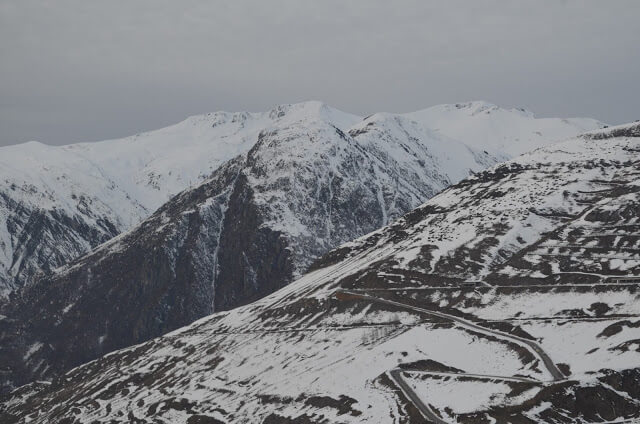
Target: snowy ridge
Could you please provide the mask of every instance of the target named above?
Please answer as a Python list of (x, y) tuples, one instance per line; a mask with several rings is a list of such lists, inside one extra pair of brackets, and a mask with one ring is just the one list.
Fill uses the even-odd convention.
[(579, 133), (601, 128), (605, 125), (595, 120), (586, 118), (536, 118), (532, 112), (524, 109), (503, 109), (493, 104), (481, 101), (441, 105), (404, 115), (427, 127), (453, 138), (467, 141), (470, 147), (480, 150), (503, 152), (509, 157), (513, 157), (539, 147), (551, 144), (559, 140), (572, 137)]
[[(319, 102), (279, 106), (265, 113), (221, 112), (191, 117), (173, 126), (117, 140), (53, 147), (34, 142), (0, 148), (0, 296), (20, 287), (41, 271), (46, 273), (139, 223), (175, 194), (187, 188), (196, 186), (206, 179), (224, 162), (252, 149), (261, 134), (295, 125), (302, 127), (320, 121), (332, 125), (346, 134), (359, 130), (373, 121), (339, 111)], [(444, 105), (407, 115), (378, 115), (373, 119), (388, 122), (387, 135), (397, 139), (397, 131), (406, 132), (426, 144), (431, 165), (438, 164), (441, 174), (431, 176), (431, 180), (439, 180), (441, 188), (464, 177), (480, 163), (487, 166), (509, 155), (600, 127), (600, 123), (593, 120), (534, 119), (528, 115), (491, 106), (490, 113), (478, 113), (478, 108)], [(376, 145), (381, 160), (394, 153), (383, 143), (368, 136), (366, 142)], [(449, 137), (465, 145), (453, 150), (441, 146)], [(419, 155), (411, 161), (413, 171), (425, 152), (415, 152)], [(518, 140), (517, 147), (505, 147), (505, 140)], [(461, 166), (455, 165), (459, 157)]]
[[(518, 259), (543, 243), (566, 240), (571, 227), (585, 223), (601, 232), (612, 225), (628, 244), (640, 242), (637, 226), (640, 192), (638, 124), (612, 129), (614, 137), (580, 137), (541, 149), (465, 179), (388, 226), (330, 252), (299, 280), (249, 305), (208, 316), (188, 326), (142, 344), (110, 354), (75, 369), (50, 384), (36, 383), (15, 390), (0, 409), (3, 418), (40, 423), (68, 417), (80, 423), (109, 419), (191, 423), (196, 422), (421, 422), (432, 413), (436, 422), (530, 422), (559, 423), (632, 422), (640, 418), (640, 357), (639, 284), (617, 281), (621, 271), (602, 262), (598, 269), (583, 270), (580, 262), (560, 261), (561, 274)], [(500, 276), (507, 265), (517, 269), (527, 285)], [(629, 263), (624, 275), (640, 275), (640, 265)], [(569, 240), (586, 248), (599, 247), (579, 238)], [(623, 246), (615, 245), (618, 255), (624, 255)], [(623, 260), (635, 261), (632, 250)]]

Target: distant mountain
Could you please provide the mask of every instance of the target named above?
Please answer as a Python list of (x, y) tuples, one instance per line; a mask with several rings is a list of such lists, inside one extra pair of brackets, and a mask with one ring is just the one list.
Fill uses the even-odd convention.
[(490, 103), (482, 101), (451, 104), (434, 106), (424, 110), (406, 114), (407, 118), (420, 122), (424, 126), (452, 138), (463, 141), (474, 149), (502, 152), (509, 157), (513, 157), (540, 147), (552, 144), (560, 140), (570, 138), (579, 133), (601, 128), (603, 124), (588, 118), (536, 118), (532, 112), (523, 108), (505, 109)]
[[(437, 156), (447, 149), (428, 140), (456, 139), (480, 155), (474, 163), (490, 164), (486, 158), (503, 159), (513, 154), (602, 126), (599, 122), (589, 119), (536, 119), (529, 114), (501, 109), (484, 103), (439, 106), (408, 115), (375, 115), (366, 119), (338, 111), (318, 102), (308, 102), (295, 105), (285, 105), (263, 113), (232, 113), (222, 112), (192, 117), (174, 126), (118, 140), (53, 147), (34, 142), (0, 148), (0, 296), (5, 296), (12, 290), (20, 287), (40, 273), (47, 273), (138, 224), (174, 195), (206, 180), (224, 162), (249, 151), (259, 139), (259, 135), (282, 130), (294, 125), (301, 128), (319, 119), (347, 134), (368, 131), (367, 143), (385, 143), (372, 138), (379, 132), (365, 128), (385, 120), (391, 124), (380, 131), (380, 135), (402, 140), (404, 127), (418, 137), (425, 137), (425, 147), (434, 151), (433, 158), (452, 165), (439, 167), (443, 175), (433, 177), (445, 183), (455, 181), (467, 175), (467, 162), (458, 167), (454, 156)], [(392, 128), (400, 134), (384, 134)], [(405, 212), (407, 207), (399, 207), (398, 212)]]
[[(464, 179), (391, 224), (329, 252), (295, 282), (252, 304), (212, 315), (170, 334), (102, 357), (49, 382), (35, 382), (11, 393), (0, 408), (3, 422), (167, 422), (200, 423), (452, 422), (467, 423), (516, 422), (573, 423), (634, 422), (640, 419), (640, 293), (639, 288), (640, 124), (632, 124), (593, 132), (524, 155)], [(87, 323), (71, 326), (65, 314), (75, 315), (78, 276), (42, 285), (43, 295), (27, 290), (46, 312), (32, 321), (29, 341), (13, 355), (32, 371), (59, 367), (70, 346), (96, 343)], [(264, 145), (290, 152), (297, 140), (264, 135), (248, 155), (221, 168), (210, 182), (177, 197), (173, 204), (191, 203), (199, 190), (210, 205), (225, 197), (213, 195), (217, 185), (250, 171), (272, 176), (277, 185), (309, 181), (298, 174), (284, 182), (277, 171), (317, 174), (297, 163), (291, 169), (287, 160), (271, 169), (253, 157)], [(175, 216), (185, 216), (179, 232), (187, 241), (201, 233), (188, 231), (194, 216), (204, 216), (200, 208), (186, 214), (167, 204), (146, 222), (146, 232), (125, 234), (102, 248), (125, 256), (129, 245), (145, 237), (164, 237), (155, 257), (164, 264), (166, 247), (174, 245)], [(304, 157), (322, 158), (328, 148), (341, 152), (326, 160), (344, 175), (358, 163), (354, 193), (366, 192), (367, 156), (373, 161), (371, 176), (377, 173), (374, 156), (349, 137), (322, 125), (317, 131), (338, 134), (335, 143), (311, 143)], [(133, 314), (125, 298), (110, 297), (123, 303), (113, 314)], [(66, 268), (68, 276), (85, 269), (83, 260)], [(96, 252), (91, 264), (108, 263), (109, 254)], [(110, 292), (95, 285), (95, 304)], [(239, 193), (248, 194), (252, 179), (248, 176)], [(151, 298), (144, 284), (139, 286), (139, 298)], [(364, 201), (372, 212), (383, 203)], [(383, 133), (396, 133), (385, 118), (385, 123)], [(72, 322), (88, 321), (88, 315), (77, 315)], [(86, 287), (93, 287), (91, 275), (85, 274)], [(349, 209), (361, 203), (345, 203)]]

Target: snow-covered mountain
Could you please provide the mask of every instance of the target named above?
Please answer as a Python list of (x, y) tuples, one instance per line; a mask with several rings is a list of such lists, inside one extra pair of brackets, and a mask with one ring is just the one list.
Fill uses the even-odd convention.
[[(34, 142), (0, 148), (0, 296), (4, 296), (41, 272), (47, 273), (141, 222), (174, 195), (207, 179), (225, 161), (250, 151), (261, 135), (286, 130), (295, 124), (303, 134), (305, 126), (320, 120), (376, 148), (380, 161), (404, 145), (399, 140), (416, 136), (425, 149), (419, 147), (409, 169), (400, 172), (412, 173), (428, 149), (426, 163), (438, 163), (440, 175), (432, 177), (447, 183), (459, 180), (478, 164), (489, 164), (493, 161), (603, 125), (592, 119), (536, 119), (531, 115), (478, 102), (462, 105), (445, 105), (406, 115), (379, 114), (365, 119), (336, 110), (318, 102), (307, 102), (294, 105), (279, 106), (265, 113), (232, 113), (222, 112), (192, 117), (174, 126), (118, 140), (53, 147)], [(440, 141), (454, 139), (468, 146), (477, 156), (471, 163), (466, 156), (458, 163), (456, 148), (450, 149)], [(387, 146), (385, 141), (374, 139), (377, 134), (392, 142)], [(353, 135), (354, 131), (368, 134), (364, 138)], [(399, 207), (400, 214), (408, 209)]]
[[(524, 422), (566, 423), (633, 422), (640, 419), (640, 293), (638, 289), (640, 232), (640, 123), (592, 132), (524, 155), (459, 182), (388, 226), (339, 247), (314, 264), (311, 271), (284, 288), (249, 305), (214, 314), (170, 334), (106, 356), (74, 369), (55, 381), (32, 383), (13, 392), (0, 407), (0, 417), (8, 422), (104, 422), (238, 423), (413, 422), (461, 423)], [(40, 340), (15, 354), (46, 367), (55, 362), (44, 354), (56, 340)], [(109, 245), (115, 252), (130, 235), (125, 235)], [(76, 290), (67, 282), (59, 282), (59, 291)], [(162, 211), (150, 219), (162, 220)], [(57, 316), (64, 323), (64, 311)]]
[(46, 272), (63, 264), (139, 223), (178, 192), (200, 183), (224, 162), (249, 150), (255, 143), (261, 131), (297, 123), (303, 126), (307, 120), (321, 119), (346, 128), (358, 121), (358, 117), (343, 113), (314, 102), (291, 106), (284, 114), (281, 107), (265, 113), (232, 113), (222, 112), (192, 117), (174, 126), (122, 139), (55, 147), (33, 142), (0, 148), (0, 279), (0, 292), (5, 294), (12, 288), (20, 286), (41, 270)]
[(569, 118), (565, 119), (551, 118), (536, 118), (532, 112), (523, 108), (505, 109), (484, 101), (440, 105), (416, 112), (405, 114), (407, 118), (414, 120), (451, 138), (462, 140), (471, 147), (480, 150), (503, 152), (509, 157), (513, 157), (540, 147), (552, 144), (558, 141), (572, 137), (579, 133), (602, 127), (602, 123), (586, 118)]
[[(213, 312), (239, 306), (269, 294), (301, 275), (313, 261), (335, 246), (372, 231), (412, 209), (471, 171), (479, 171), (496, 162), (490, 155), (470, 149), (464, 144), (434, 133), (398, 116), (372, 116), (346, 134), (337, 127), (319, 109), (315, 119), (308, 118), (260, 132), (252, 149), (221, 166), (208, 181), (173, 198), (141, 224), (22, 289), (2, 309), (7, 327), (0, 339), (9, 354), (0, 356), (6, 364), (18, 359), (6, 384), (13, 386), (35, 379), (47, 378), (116, 349), (139, 343), (189, 323)], [(286, 116), (294, 106), (285, 106), (277, 113)], [(39, 348), (25, 355), (34, 346)]]

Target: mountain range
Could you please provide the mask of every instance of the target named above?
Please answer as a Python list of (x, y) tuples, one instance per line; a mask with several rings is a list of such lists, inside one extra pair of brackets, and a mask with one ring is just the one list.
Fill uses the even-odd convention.
[[(3, 363), (2, 386), (5, 391), (33, 380), (49, 379), (109, 352), (151, 339), (212, 313), (246, 304), (272, 293), (303, 274), (314, 260), (336, 246), (384, 226), (452, 184), (503, 159), (507, 153), (529, 148), (543, 133), (560, 135), (602, 125), (592, 120), (534, 119), (529, 112), (505, 110), (482, 102), (438, 107), (409, 115), (377, 114), (362, 119), (336, 110), (316, 101), (280, 106), (265, 114), (223, 114), (189, 119), (179, 126), (131, 139), (47, 149), (58, 150), (92, 158), (86, 169), (100, 170), (95, 180), (72, 174), (64, 167), (43, 166), (49, 173), (63, 172), (59, 186), (48, 194), (55, 200), (47, 213), (35, 193), (31, 201), (38, 208), (36, 226), (24, 226), (18, 240), (27, 240), (16, 263), (32, 279), (0, 306), (0, 357)], [(188, 179), (192, 181), (205, 174), (204, 166), (216, 167), (205, 181), (172, 197), (145, 220), (118, 235), (118, 229), (135, 220)], [(78, 258), (67, 260), (92, 244), (82, 234), (98, 234), (111, 239)], [(467, 126), (467, 135), (476, 134), (465, 143), (442, 135)], [(496, 134), (514, 137), (509, 149), (495, 141)], [(73, 210), (72, 199), (94, 198), (83, 208)], [(109, 216), (113, 209), (102, 198), (119, 204), (121, 213)], [(219, 165), (216, 160), (243, 150), (249, 150)], [(128, 217), (121, 200), (128, 199), (133, 212)], [(59, 207), (66, 192), (69, 196), (66, 209)], [(103, 183), (120, 180), (106, 188), (92, 183)], [(6, 215), (13, 221), (20, 215), (13, 212)], [(34, 222), (33, 212), (25, 222)], [(551, 143), (545, 137), (538, 144)], [(87, 227), (89, 232), (72, 230)]]
[[(0, 409), (4, 422), (45, 422), (326, 423), (371, 422), (550, 423), (634, 422), (640, 419), (640, 294), (637, 283), (640, 278), (640, 123), (632, 124), (591, 131), (558, 143), (552, 143), (462, 179), (389, 224), (342, 245), (318, 259), (292, 283), (252, 303), (210, 315), (168, 334), (99, 358), (46, 381), (33, 382), (10, 393)], [(135, 243), (160, 236), (165, 251), (176, 245), (199, 245), (202, 235), (192, 222), (215, 218), (212, 211), (228, 211), (236, 192), (251, 197), (314, 179), (316, 167), (282, 159), (298, 141), (283, 130), (263, 135), (248, 153), (220, 167), (209, 181), (177, 196), (131, 232), (123, 234), (82, 259), (65, 267), (54, 280), (25, 287), (25, 309), (34, 301), (45, 310), (53, 303), (51, 314), (33, 324), (14, 345), (23, 345), (22, 360), (32, 372), (59, 367), (66, 347), (93, 342), (88, 327), (66, 327), (79, 320), (94, 321), (87, 311), (67, 321), (64, 314), (75, 314), (76, 302), (58, 309), (76, 294), (101, 300), (105, 293), (85, 270), (107, 264), (128, 268), (127, 256)], [(376, 182), (396, 178), (390, 167), (376, 168), (375, 149), (361, 149), (355, 138), (377, 131), (393, 133), (396, 116), (376, 115), (347, 132), (323, 124), (301, 158), (320, 158), (333, 148), (339, 153), (330, 156), (333, 169), (358, 183), (353, 192), (366, 194), (369, 168)], [(372, 186), (369, 205), (365, 194), (345, 204), (354, 217), (349, 225), (360, 221), (357, 205), (381, 215), (387, 198)], [(296, 205), (297, 199), (291, 193), (282, 200), (272, 195), (254, 207), (290, 219), (277, 204)], [(34, 309), (20, 317), (14, 309), (1, 323), (8, 326), (11, 319), (27, 322)], [(136, 263), (147, 263), (147, 253), (165, 263), (166, 252), (144, 253)], [(121, 307), (113, 314), (129, 313), (125, 299), (116, 298)], [(66, 329), (41, 342), (58, 323)], [(153, 296), (141, 285), (137, 293), (140, 298)], [(46, 324), (50, 320), (48, 331), (29, 337)], [(296, 224), (285, 239), (296, 240)], [(181, 204), (199, 208), (187, 214)], [(109, 262), (111, 255), (121, 255), (122, 261)], [(264, 146), (275, 155), (258, 154)], [(310, 211), (317, 205), (305, 196)], [(336, 144), (325, 141), (335, 132)], [(479, 153), (464, 146), (474, 159)]]
[[(240, 155), (246, 155), (262, 137), (280, 133), (299, 141), (287, 154), (295, 155), (308, 149), (314, 130), (322, 126), (336, 128), (350, 140), (364, 143), (363, 148), (375, 149), (379, 160), (395, 155), (400, 159), (413, 155), (408, 173), (429, 174), (429, 180), (419, 191), (412, 194), (411, 204), (391, 205), (378, 226), (407, 211), (447, 185), (500, 160), (584, 131), (601, 127), (601, 123), (591, 119), (537, 119), (529, 112), (522, 110), (508, 110), (483, 102), (436, 106), (422, 111), (404, 115), (376, 114), (366, 119), (339, 111), (319, 102), (279, 106), (265, 113), (221, 112), (191, 117), (173, 126), (117, 140), (54, 146), (33, 142), (0, 148), (0, 297), (6, 297), (12, 291), (65, 264), (118, 235), (135, 227), (178, 193), (208, 180), (223, 163)], [(404, 143), (409, 143), (408, 151), (399, 151), (405, 148)], [(336, 132), (331, 139), (340, 138)]]

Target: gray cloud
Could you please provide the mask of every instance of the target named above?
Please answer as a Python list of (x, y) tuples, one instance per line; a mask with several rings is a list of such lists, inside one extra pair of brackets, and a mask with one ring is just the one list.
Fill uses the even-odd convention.
[(505, 106), (525, 106), (540, 116), (591, 116), (613, 124), (640, 119), (640, 48), (640, 1), (500, 1), (350, 0), (118, 1), (99, 2), (75, 1), (0, 1), (0, 145), (33, 140), (56, 144), (119, 137), (177, 122), (188, 115), (219, 110), (266, 110), (274, 105), (317, 98), (346, 111), (364, 114), (374, 111), (406, 112), (436, 104), (481, 99)]

